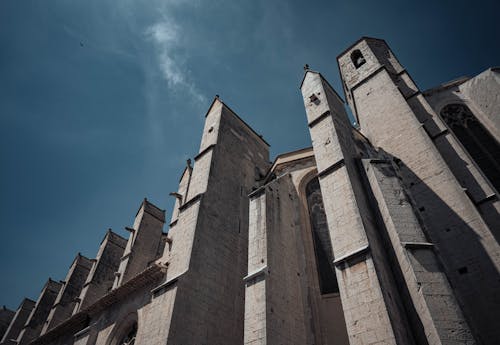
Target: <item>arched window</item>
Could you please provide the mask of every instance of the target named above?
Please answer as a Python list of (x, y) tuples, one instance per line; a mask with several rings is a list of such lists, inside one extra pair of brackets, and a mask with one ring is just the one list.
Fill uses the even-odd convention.
[(117, 345), (134, 345), (137, 333), (137, 323), (133, 323), (122, 336), (120, 340), (118, 341)]
[(328, 227), (318, 178), (315, 178), (306, 185), (306, 196), (311, 226), (316, 263), (319, 279), (320, 290), (322, 294), (339, 292), (333, 261), (334, 259), (330, 236)]
[(366, 63), (366, 61), (363, 55), (359, 49), (355, 49), (351, 54), (351, 59), (356, 69)]
[(111, 333), (106, 345), (135, 345), (138, 328), (138, 323), (137, 314), (138, 313), (134, 312), (129, 314), (125, 317), (116, 323)]
[(500, 145), (496, 139), (489, 133), (477, 119), (466, 105), (462, 104), (448, 104), (441, 111), (441, 116), (477, 164), (484, 174), (498, 191), (500, 191)]

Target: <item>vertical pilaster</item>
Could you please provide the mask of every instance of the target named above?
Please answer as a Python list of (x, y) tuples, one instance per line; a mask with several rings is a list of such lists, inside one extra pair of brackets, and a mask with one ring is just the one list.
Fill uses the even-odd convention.
[(303, 302), (308, 299), (307, 292), (303, 287), (301, 283), (306, 277), (301, 238), (299, 216), (300, 212), (297, 194), (292, 181), (291, 175), (287, 174), (269, 183), (250, 195), (250, 211), (248, 265), (248, 274), (244, 279), (246, 288), (245, 309), (245, 329), (244, 344), (254, 345), (261, 344), (313, 344), (311, 325), (306, 308), (310, 308)]
[(268, 290), (265, 277), (268, 271), (267, 262), (268, 258), (267, 243), (267, 194), (265, 188), (261, 188), (256, 192), (250, 195), (249, 224), (248, 268), (248, 274), (244, 277), (245, 285), (245, 307), (244, 330), (244, 344), (249, 344), (262, 345), (267, 344), (267, 294)]

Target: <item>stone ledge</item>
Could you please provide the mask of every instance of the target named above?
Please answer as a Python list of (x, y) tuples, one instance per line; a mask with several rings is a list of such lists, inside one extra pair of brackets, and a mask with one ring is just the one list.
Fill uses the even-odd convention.
[(165, 282), (159, 285), (151, 290), (151, 295), (152, 293), (154, 299), (155, 295), (161, 292), (170, 286), (174, 284), (178, 281), (180, 277), (187, 273), (188, 270), (185, 271), (169, 279)]
[(211, 144), (200, 152), (194, 157), (194, 161), (196, 162), (197, 161), (203, 156), (211, 150), (216, 146), (215, 144)]
[(244, 282), (247, 282), (252, 279), (261, 275), (263, 275), (267, 273), (267, 265), (264, 266), (250, 273), (246, 276), (243, 279)]
[(380, 159), (376, 158), (374, 159), (363, 159), (363, 161), (367, 161), (372, 164), (391, 164), (391, 161), (387, 159)]
[(315, 126), (315, 125), (319, 123), (324, 119), (328, 117), (331, 113), (329, 110), (327, 110), (315, 119), (308, 123), (308, 127), (311, 128)]
[(249, 194), (248, 195), (249, 198), (252, 199), (257, 197), (264, 193), (266, 188), (266, 185), (265, 185), (263, 186), (262, 186), (253, 191)]
[(326, 176), (334, 172), (339, 169), (345, 165), (345, 161), (344, 158), (342, 158), (317, 174), (317, 177), (320, 179), (324, 178)]
[[(426, 131), (431, 139), (433, 141), (442, 136), (450, 134), (448, 129), (445, 129), (440, 132), (436, 134), (432, 135)], [(425, 124), (424, 125), (424, 129), (426, 129)]]
[(82, 337), (86, 335), (90, 332), (91, 326), (89, 326), (85, 328), (75, 334), (74, 333), (74, 338), (77, 339)]
[[(412, 98), (418, 95), (419, 95), (423, 94), (419, 91), (416, 91), (407, 97), (404, 98), (407, 100), (407, 101)], [(407, 71), (403, 70), (402, 72), (398, 73), (398, 76)]]
[(367, 244), (363, 246), (344, 255), (333, 261), (334, 265), (338, 266), (339, 265), (344, 262), (348, 261), (359, 256), (366, 254), (369, 250), (369, 244)]
[(492, 194), (474, 203), (477, 206), (479, 206), (483, 204), (491, 201), (492, 202), (496, 201), (498, 200), (498, 196), (496, 194)]
[(204, 194), (205, 193), (199, 193), (192, 198), (181, 206), (179, 207), (179, 211), (182, 212), (191, 206), (198, 201), (201, 200)]
[(432, 249), (434, 246), (434, 244), (427, 242), (401, 242), (404, 247), (408, 249), (423, 249), (427, 248)]

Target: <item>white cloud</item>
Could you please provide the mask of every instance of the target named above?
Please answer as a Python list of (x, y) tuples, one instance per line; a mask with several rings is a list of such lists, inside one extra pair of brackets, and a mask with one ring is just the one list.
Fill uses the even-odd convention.
[(157, 54), (158, 66), (164, 78), (167, 82), (170, 89), (174, 91), (182, 90), (189, 93), (197, 102), (202, 104), (206, 103), (206, 98), (197, 88), (191, 77), (185, 60), (179, 52), (187, 47), (183, 46), (185, 40), (181, 40), (181, 29), (171, 17), (164, 17), (162, 20), (151, 25), (146, 28), (145, 33), (146, 37), (154, 44)]

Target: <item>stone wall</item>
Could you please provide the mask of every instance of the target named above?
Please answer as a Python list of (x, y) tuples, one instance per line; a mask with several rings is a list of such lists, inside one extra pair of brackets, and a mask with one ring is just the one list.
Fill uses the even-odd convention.
[(27, 344), (39, 336), (55, 301), (63, 284), (49, 279), (45, 285), (35, 305), (17, 339), (18, 345), (23, 345)]
[[(500, 248), (492, 232), (471, 200), (464, 191), (452, 173), (426, 131), (418, 120), (417, 115), (405, 98), (392, 77), (390, 69), (382, 67), (351, 86), (351, 92), (355, 103), (362, 132), (376, 147), (380, 147), (398, 159), (403, 172), (404, 182), (413, 197), (425, 223), (429, 238), (436, 246), (447, 275), (476, 337), (486, 343), (492, 343), (500, 337), (499, 330), (495, 321), (500, 312), (499, 285), (498, 273), (500, 266)], [(371, 68), (368, 62), (365, 66), (361, 66), (359, 70)], [(345, 57), (339, 57), (340, 70), (344, 68), (340, 62)]]
[(36, 302), (29, 299), (24, 299), (20, 305), (8, 326), (1, 340), (0, 339), (0, 344), (4, 345), (13, 345), (15, 344), (20, 333), (35, 306)]
[(377, 226), (363, 187), (357, 164), (356, 147), (352, 134), (352, 128), (340, 98), (318, 72), (307, 71), (301, 88), (316, 159), (320, 183), (335, 260), (337, 276), (350, 344), (370, 344), (376, 342), (391, 344), (412, 344), (413, 340), (400, 297), (382, 244), (378, 234)]
[(79, 253), (72, 264), (61, 289), (48, 316), (41, 333), (44, 334), (48, 330), (56, 326), (70, 317), (72, 314), (86, 279), (92, 266), (92, 261)]
[(110, 230), (108, 230), (100, 246), (92, 267), (85, 282), (74, 310), (74, 314), (86, 308), (91, 305), (111, 290), (115, 276), (117, 270), (127, 242), (127, 240)]

